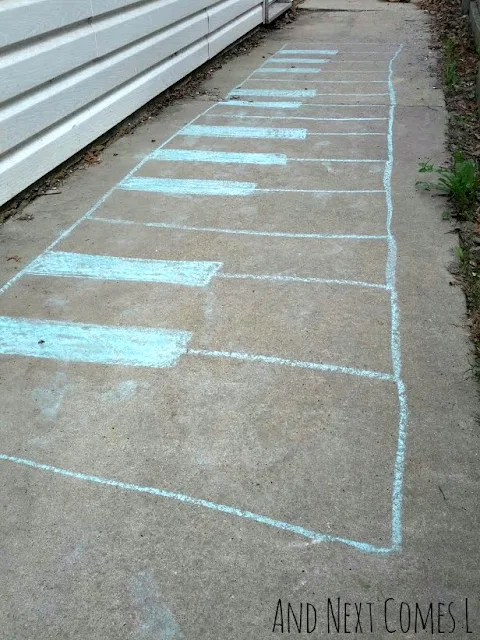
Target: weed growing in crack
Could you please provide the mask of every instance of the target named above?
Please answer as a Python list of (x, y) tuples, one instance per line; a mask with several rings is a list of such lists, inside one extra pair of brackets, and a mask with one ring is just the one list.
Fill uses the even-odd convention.
[(472, 160), (466, 160), (461, 152), (455, 152), (450, 167), (435, 166), (430, 160), (419, 163), (419, 173), (436, 174), (437, 179), (432, 181), (417, 181), (417, 186), (429, 191), (434, 190), (450, 199), (454, 208), (452, 215), (458, 219), (463, 220), (471, 219), (473, 207), (477, 199), (480, 187), (480, 179), (476, 162)]
[(454, 43), (452, 39), (448, 38), (444, 44), (444, 80), (445, 84), (448, 89), (453, 90), (458, 82), (457, 64), (455, 58)]

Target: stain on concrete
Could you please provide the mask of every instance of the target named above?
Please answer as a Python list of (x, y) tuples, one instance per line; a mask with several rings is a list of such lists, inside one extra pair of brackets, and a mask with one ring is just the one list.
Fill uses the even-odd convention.
[(172, 612), (163, 597), (158, 583), (153, 573), (145, 571), (138, 574), (131, 580), (130, 591), (135, 609), (135, 637), (144, 640), (184, 640), (184, 636)]

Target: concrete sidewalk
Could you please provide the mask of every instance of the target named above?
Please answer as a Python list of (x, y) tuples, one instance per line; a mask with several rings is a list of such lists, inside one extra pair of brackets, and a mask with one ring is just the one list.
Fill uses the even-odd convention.
[[(359, 630), (382, 639), (393, 629), (414, 638), (416, 602), (425, 614), (433, 602), (433, 636), (455, 627), (453, 637), (466, 637), (465, 598), (470, 598), (468, 629), (480, 633), (478, 594), (478, 444), (476, 387), (469, 375), (469, 339), (464, 329), (464, 301), (447, 270), (455, 240), (441, 219), (442, 202), (415, 191), (418, 161), (443, 158), (445, 117), (442, 94), (435, 86), (426, 17), (413, 5), (388, 5), (372, 20), (371, 2), (355, 2), (355, 11), (313, 11), (325, 3), (308, 0), (295, 23), (271, 34), (250, 54), (231, 60), (205, 84), (206, 96), (173, 104), (159, 118), (108, 148), (102, 164), (73, 176), (59, 196), (37, 200), (28, 209), (32, 222), (10, 221), (1, 230), (2, 273), (0, 339), (4, 375), (0, 378), (3, 423), (0, 468), (2, 486), (0, 638), (260, 640), (282, 630), (277, 601), (282, 598), (286, 633), (288, 600), (299, 615), (300, 603), (312, 602), (318, 615), (313, 638), (336, 632), (327, 599), (364, 603), (338, 622), (338, 635)], [(399, 619), (402, 600), (411, 606), (411, 624)], [(450, 615), (438, 618), (438, 603), (452, 603)]]

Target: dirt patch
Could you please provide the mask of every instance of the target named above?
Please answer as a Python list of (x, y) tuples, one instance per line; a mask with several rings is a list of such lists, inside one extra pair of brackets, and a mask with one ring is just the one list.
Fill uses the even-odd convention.
[[(473, 160), (477, 166), (480, 155), (480, 120), (476, 94), (476, 85), (479, 60), (479, 53), (476, 48), (468, 16), (462, 15), (461, 0), (421, 0), (420, 7), (432, 17), (433, 35), (433, 46), (440, 52), (438, 73), (443, 82), (448, 114), (448, 148), (453, 157), (460, 152), (466, 160)], [(459, 240), (458, 257), (451, 269), (456, 279), (452, 284), (461, 284), (465, 293), (468, 312), (468, 323), (470, 327), (477, 357), (476, 372), (480, 370), (480, 209), (478, 195), (468, 210), (460, 215), (452, 201), (450, 213), (454, 222), (453, 230), (458, 234)]]
[(281, 29), (296, 19), (298, 1), (294, 1), (294, 6), (272, 25), (259, 27), (210, 61), (152, 100), (45, 176), (0, 207), (0, 224), (12, 216), (20, 214), (27, 205), (38, 197), (51, 196), (61, 192), (63, 186), (72, 173), (102, 161), (102, 152), (121, 137), (133, 134), (136, 129), (156, 117), (167, 107), (179, 99), (205, 97), (217, 100), (222, 97), (202, 88), (203, 83), (207, 80), (230, 59), (247, 54), (262, 43), (272, 29)]

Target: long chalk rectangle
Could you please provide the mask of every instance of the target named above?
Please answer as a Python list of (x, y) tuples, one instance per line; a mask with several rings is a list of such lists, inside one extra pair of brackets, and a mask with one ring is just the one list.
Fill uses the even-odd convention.
[(179, 134), (190, 136), (197, 136), (231, 138), (273, 139), (305, 140), (307, 136), (307, 130), (298, 128), (274, 128), (222, 126), (196, 125), (189, 125), (180, 131)]
[(176, 195), (220, 195), (243, 196), (251, 194), (255, 191), (256, 183), (209, 180), (199, 180), (165, 179), (146, 177), (132, 177), (125, 180), (119, 184), (118, 188), (125, 190), (136, 191), (144, 191), (154, 193), (160, 193)]
[(317, 94), (316, 90), (312, 89), (296, 90), (263, 89), (244, 89), (240, 88), (232, 90), (229, 94), (229, 96), (252, 96), (267, 97), (312, 98), (316, 96)]
[(250, 153), (217, 152), (213, 151), (173, 149), (161, 149), (152, 153), (150, 157), (155, 160), (179, 162), (194, 162), (219, 163), (269, 165), (287, 165), (287, 156), (282, 154)]
[(254, 73), (285, 73), (302, 74), (300, 73), (309, 74), (316, 74), (320, 73), (321, 69), (308, 67), (308, 68), (297, 67), (289, 68), (275, 68), (263, 67), (259, 69)]
[(25, 273), (32, 275), (83, 278), (99, 280), (163, 283), (176, 284), (190, 286), (206, 286), (222, 266), (221, 262), (153, 260), (117, 257), (64, 252), (46, 252), (25, 269)]
[(218, 103), (218, 106), (246, 107), (276, 109), (298, 109), (302, 107), (302, 102), (262, 102), (252, 101), (230, 100), (226, 100), (226, 101)]
[(298, 49), (283, 49), (276, 54), (279, 55), (286, 55), (284, 54), (293, 55), (299, 54), (304, 55), (312, 54), (319, 55), (334, 55), (338, 54), (338, 50), (330, 50)]
[(275, 58), (271, 58), (268, 63), (317, 63), (322, 64), (330, 62), (326, 59), (310, 58), (282, 58), (279, 57)]
[(99, 364), (152, 367), (172, 367), (185, 352), (192, 334), (190, 332), (164, 329), (155, 329), (135, 327), (121, 327), (62, 322), (54, 322), (21, 318), (0, 317), (0, 354)]

